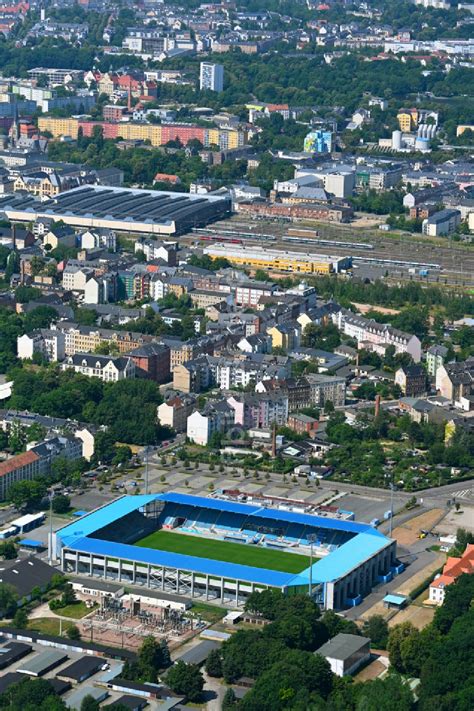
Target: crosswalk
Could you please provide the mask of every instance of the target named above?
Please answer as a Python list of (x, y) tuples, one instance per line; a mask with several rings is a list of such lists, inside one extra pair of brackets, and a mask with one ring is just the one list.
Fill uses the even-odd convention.
[(458, 490), (454, 492), (451, 492), (451, 498), (456, 499), (470, 499), (470, 498), (474, 499), (474, 488), (470, 488), (468, 489)]

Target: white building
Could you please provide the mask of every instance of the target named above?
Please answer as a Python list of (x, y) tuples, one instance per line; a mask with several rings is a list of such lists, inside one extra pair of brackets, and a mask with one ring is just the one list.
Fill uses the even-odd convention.
[(131, 358), (120, 356), (116, 357), (84, 353), (76, 353), (75, 355), (69, 356), (61, 366), (63, 370), (72, 369), (76, 372), (91, 377), (97, 377), (106, 382), (116, 382), (123, 379), (135, 377), (135, 363)]
[(200, 90), (208, 90), (218, 92), (222, 92), (224, 83), (224, 69), (223, 65), (206, 62), (201, 62), (200, 67)]
[(323, 656), (329, 663), (332, 672), (340, 677), (354, 673), (361, 665), (370, 659), (370, 639), (362, 636), (342, 633), (339, 633), (316, 651), (316, 654)]
[(188, 439), (196, 444), (203, 446), (207, 446), (212, 436), (216, 432), (224, 432), (228, 427), (234, 423), (234, 411), (224, 400), (216, 403), (208, 403), (202, 412), (196, 411), (191, 414), (187, 420), (187, 427), (186, 432)]
[(89, 230), (81, 235), (81, 248), (90, 250), (102, 248), (114, 252), (116, 251), (117, 242), (115, 233), (111, 230), (103, 228), (98, 230)]
[(450, 234), (456, 231), (457, 226), (460, 224), (461, 218), (461, 214), (459, 210), (451, 209), (445, 209), (435, 213), (429, 217), (423, 220), (422, 227), (423, 234), (430, 236), (442, 236)]
[(65, 337), (63, 333), (57, 330), (43, 329), (39, 329), (28, 334), (24, 334), (17, 338), (17, 356), (21, 359), (32, 359), (35, 353), (41, 354), (44, 358), (50, 362), (62, 361), (65, 357)]
[(415, 363), (421, 362), (421, 343), (417, 336), (399, 330), (394, 328), (388, 324), (381, 324), (371, 319), (367, 319), (361, 316), (355, 314), (345, 309), (341, 310), (331, 315), (332, 320), (343, 333), (354, 339), (359, 343), (363, 343), (366, 349), (376, 350), (378, 346), (384, 345), (388, 346), (393, 345), (395, 349), (396, 354), (403, 353), (407, 353), (412, 356)]

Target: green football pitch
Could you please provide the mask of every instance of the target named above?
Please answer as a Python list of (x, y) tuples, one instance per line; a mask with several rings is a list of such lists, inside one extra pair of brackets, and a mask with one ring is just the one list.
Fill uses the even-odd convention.
[[(309, 567), (309, 557), (299, 554), (246, 544), (242, 544), (182, 534), (159, 530), (136, 542), (135, 545), (179, 554), (183, 554), (255, 567), (290, 573), (298, 573)], [(312, 558), (315, 563), (317, 558)]]

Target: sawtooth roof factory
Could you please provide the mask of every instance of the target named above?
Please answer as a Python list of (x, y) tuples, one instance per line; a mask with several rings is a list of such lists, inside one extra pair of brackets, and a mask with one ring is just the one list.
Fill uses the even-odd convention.
[(194, 227), (202, 227), (231, 213), (231, 202), (229, 198), (213, 196), (161, 191), (91, 186), (83, 186), (60, 194), (54, 198), (41, 202), (29, 196), (21, 196), (9, 195), (0, 200), (0, 213), (4, 213), (9, 220), (20, 222), (31, 222), (39, 218), (48, 217), (78, 228), (109, 228), (119, 232), (142, 233), (168, 236), (180, 234)]

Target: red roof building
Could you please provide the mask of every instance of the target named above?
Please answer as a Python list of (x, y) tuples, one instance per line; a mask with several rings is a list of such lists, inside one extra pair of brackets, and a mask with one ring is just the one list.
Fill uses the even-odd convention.
[(444, 601), (446, 587), (456, 581), (457, 578), (463, 574), (474, 574), (474, 544), (470, 544), (466, 548), (465, 552), (461, 558), (455, 557), (448, 557), (442, 573), (431, 584), (429, 598), (430, 602), (437, 605), (441, 605)]

